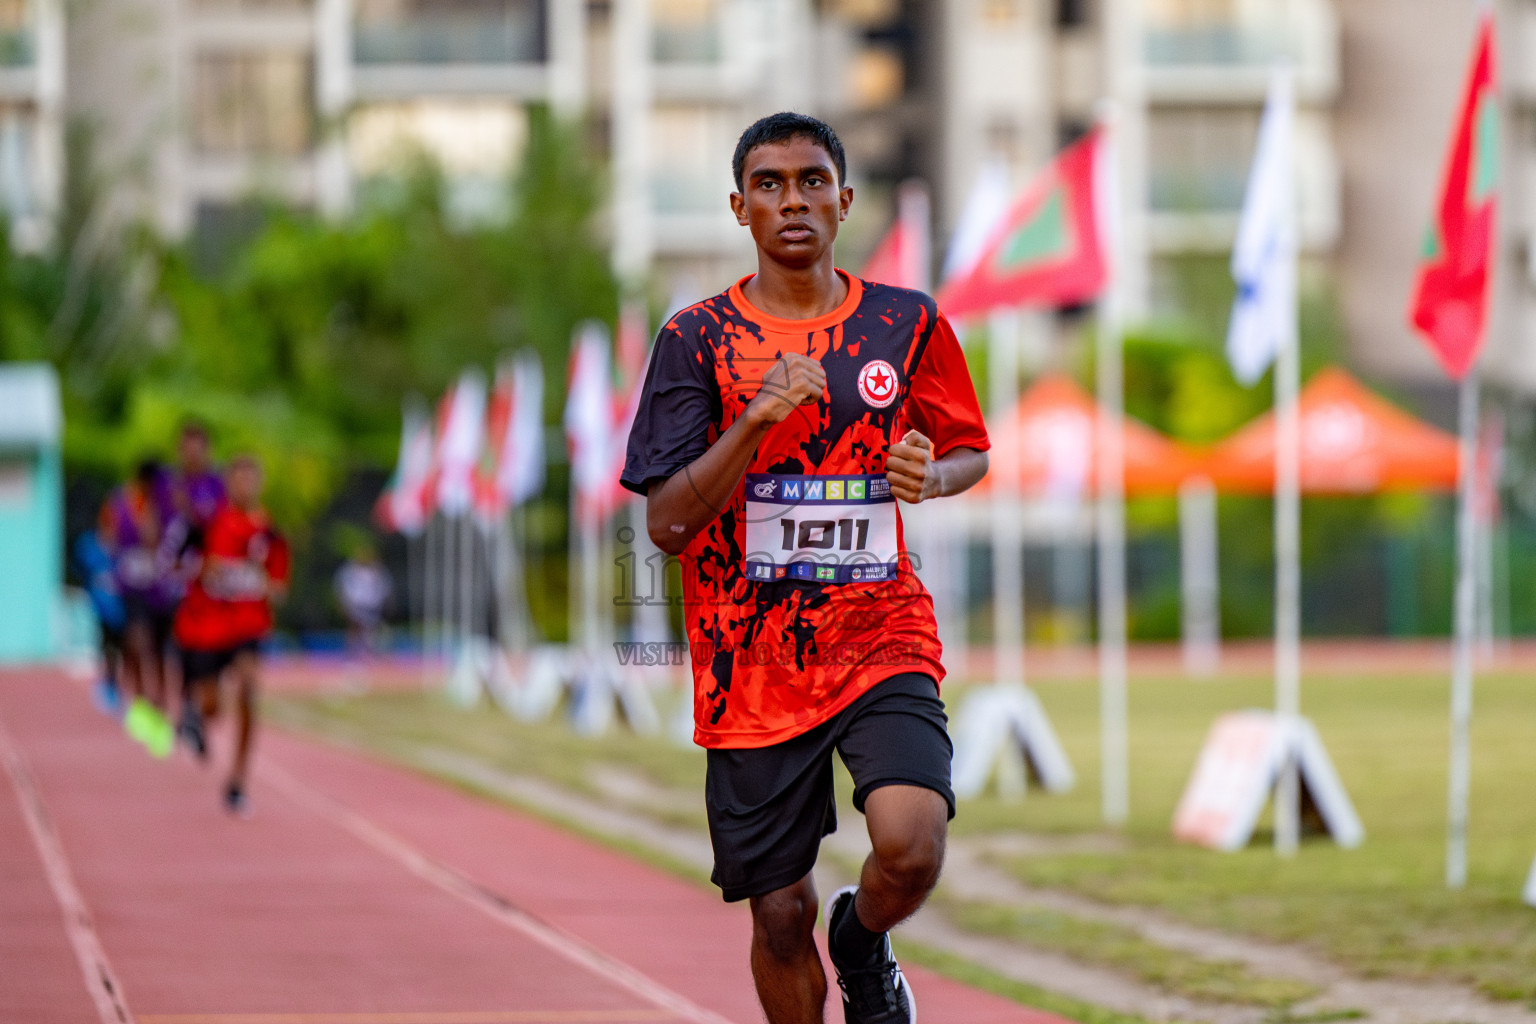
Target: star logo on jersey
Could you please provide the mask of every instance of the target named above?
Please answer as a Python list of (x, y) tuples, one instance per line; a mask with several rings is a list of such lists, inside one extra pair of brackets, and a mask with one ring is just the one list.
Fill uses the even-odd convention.
[(894, 401), (897, 391), (897, 375), (891, 364), (884, 360), (877, 359), (866, 364), (859, 373), (858, 386), (859, 393), (866, 403), (875, 408), (885, 408)]

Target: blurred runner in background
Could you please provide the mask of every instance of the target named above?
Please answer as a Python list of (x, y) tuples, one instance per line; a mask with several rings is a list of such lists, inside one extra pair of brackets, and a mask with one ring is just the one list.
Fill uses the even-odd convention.
[(178, 467), (171, 484), (172, 499), (176, 514), (188, 527), (187, 542), (200, 547), (200, 534), (227, 501), (224, 479), (211, 462), (210, 437), (206, 425), (196, 420), (188, 420), (182, 425), (177, 444)]
[(166, 756), (173, 741), (172, 730), (164, 715), (168, 694), (166, 664), (173, 615), (182, 590), (174, 556), (163, 542), (174, 515), (165, 472), (158, 462), (149, 458), (140, 463), (133, 478), (115, 491), (104, 506), (100, 526), (113, 562), (116, 582), (124, 606), (121, 682), (129, 703), (124, 721), (128, 732), (158, 756)]
[(244, 817), (249, 810), (246, 782), (256, 715), (259, 644), (273, 629), (272, 603), (285, 595), (290, 573), (289, 549), (261, 506), (262, 470), (254, 457), (246, 455), (231, 459), (226, 474), (228, 503), (214, 514), (205, 531), (202, 566), (175, 618), (175, 636), (182, 650), (183, 676), (189, 699), (181, 733), (197, 756), (207, 759), (206, 724), (220, 712), (221, 681), (227, 674), (235, 689), (237, 725), (235, 752), (222, 796), (227, 810)]
[(392, 593), (392, 584), (388, 573), (381, 562), (377, 550), (370, 544), (362, 543), (338, 570), (334, 579), (334, 588), (338, 603), (348, 623), (348, 649), (354, 655), (364, 655), (378, 652), (384, 612)]
[(97, 704), (103, 711), (116, 717), (122, 713), (123, 700), (119, 684), (119, 676), (125, 619), (125, 609), (115, 573), (114, 560), (108, 549), (103, 529), (100, 525), (95, 529), (79, 534), (73, 549), (74, 558), (98, 621), (103, 675), (95, 683), (94, 696)]
[[(199, 419), (184, 420), (177, 439), (177, 470), (169, 484), (169, 494), (174, 513), (164, 544), (176, 568), (180, 590), (178, 602), (201, 571), (204, 541), (208, 524), (227, 502), (224, 479), (212, 464), (209, 429)], [(196, 710), (189, 705), (189, 690), (179, 678), (182, 701), (177, 729), (184, 733), (195, 728)]]

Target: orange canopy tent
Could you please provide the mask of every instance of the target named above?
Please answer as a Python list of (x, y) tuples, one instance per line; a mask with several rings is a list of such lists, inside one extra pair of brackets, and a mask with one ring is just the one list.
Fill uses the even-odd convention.
[[(991, 447), (989, 472), (968, 495), (988, 494), (1001, 475), (1011, 471), (1017, 474), (1019, 493), (1032, 497), (1076, 498), (1096, 490), (1099, 410), (1092, 396), (1066, 376), (1051, 374), (1037, 380), (1002, 424), (989, 424)], [(1125, 488), (1127, 495), (1172, 494), (1186, 478), (1201, 472), (1201, 463), (1194, 454), (1145, 425), (1128, 418), (1124, 422)]]
[[(1301, 491), (1312, 494), (1366, 494), (1392, 490), (1455, 490), (1459, 461), (1456, 437), (1414, 418), (1368, 390), (1343, 370), (1332, 366), (1316, 374), (1298, 396)], [(1274, 490), (1276, 430), (1273, 413), (1265, 414), (1207, 452), (1205, 471), (1221, 492), (1267, 494)]]

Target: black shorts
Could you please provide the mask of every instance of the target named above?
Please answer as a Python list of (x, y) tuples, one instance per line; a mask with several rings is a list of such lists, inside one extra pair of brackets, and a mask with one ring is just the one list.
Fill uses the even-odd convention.
[(953, 819), (956, 802), (950, 784), (952, 745), (946, 730), (947, 719), (935, 680), (926, 674), (904, 673), (882, 681), (834, 717), (804, 734), (765, 748), (707, 750), (706, 804), (715, 862), (712, 879), (729, 902), (770, 893), (802, 879), (815, 864), (821, 839), (837, 829), (832, 760), (835, 749), (854, 780), (853, 806), (862, 814), (868, 793), (885, 785), (900, 784), (928, 788), (943, 796)]
[(123, 599), (125, 615), (125, 621), (120, 635), (125, 635), (128, 630), (139, 624), (148, 629), (152, 648), (157, 652), (165, 651), (170, 643), (175, 612), (174, 608), (166, 610), (136, 595), (125, 595)]
[(258, 653), (259, 643), (253, 640), (228, 648), (216, 650), (182, 650), (181, 655), (184, 688), (190, 690), (194, 685), (217, 682), (224, 672), (234, 661), (237, 656), (245, 652)]

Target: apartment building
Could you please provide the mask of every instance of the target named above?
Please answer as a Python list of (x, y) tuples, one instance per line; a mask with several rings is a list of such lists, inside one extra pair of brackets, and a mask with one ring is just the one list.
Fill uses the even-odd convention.
[(0, 4), (0, 208), (9, 224), (11, 244), (26, 251), (47, 243), (63, 185), (65, 139), (63, 110), (65, 54), (62, 0), (3, 0)]
[[(883, 230), (898, 182), (916, 176), (930, 183), (938, 256), (981, 164), (1000, 158), (1020, 183), (1114, 102), (1126, 176), (1122, 200), (1127, 296), (1133, 315), (1178, 315), (1183, 268), (1192, 260), (1219, 261), (1233, 239), (1269, 70), (1281, 58), (1295, 69), (1299, 100), (1297, 156), (1307, 278), (1335, 290), (1345, 315), (1353, 359), (1378, 376), (1430, 381), (1436, 371), (1407, 330), (1403, 309), (1466, 60), (1475, 5), (1429, 0), (553, 0), (106, 0), (72, 11), (66, 33), (59, 0), (0, 0), (0, 204), (12, 213), (18, 242), (40, 243), (60, 188), (65, 118), (87, 127), (94, 163), (119, 211), (144, 215), (169, 235), (219, 231), (254, 193), (342, 215), (372, 180), (417, 147), (433, 154), (449, 173), (454, 207), (468, 217), (493, 213), (525, 141), (530, 103), (589, 118), (612, 163), (614, 264), (632, 282), (690, 278), (710, 288), (750, 268), (750, 241), (728, 213), (729, 154), (741, 126), (772, 109), (803, 108), (832, 120), (848, 144), (858, 198), (842, 244), (842, 261), (855, 265)], [(1501, 0), (1507, 105), (1505, 246), (1490, 364), (1501, 378), (1536, 388), (1536, 360), (1523, 359), (1522, 337), (1536, 324), (1536, 204), (1536, 0)]]

